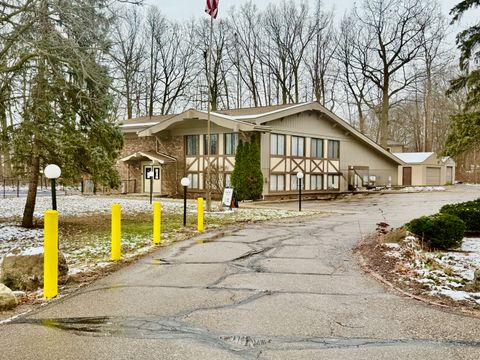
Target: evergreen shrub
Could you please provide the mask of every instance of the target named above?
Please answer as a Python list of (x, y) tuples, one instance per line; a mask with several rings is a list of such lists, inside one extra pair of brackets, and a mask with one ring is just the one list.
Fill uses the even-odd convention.
[(442, 250), (446, 250), (450, 248), (457, 247), (461, 245), (464, 236), (465, 228), (465, 223), (455, 215), (442, 213), (429, 216), (423, 216), (412, 221), (406, 224), (406, 228), (413, 233), (423, 239), (423, 240), (430, 248)]
[(466, 231), (471, 232), (480, 232), (480, 198), (475, 200), (461, 203), (444, 205), (440, 210), (440, 213), (454, 215), (461, 219), (465, 222), (466, 227)]
[(236, 199), (239, 201), (246, 200), (255, 200), (261, 197), (263, 190), (263, 175), (261, 170), (260, 155), (260, 146), (258, 136), (253, 135), (249, 142), (240, 141), (236, 151), (235, 162), (235, 166), (231, 178), (231, 183), (235, 190)]

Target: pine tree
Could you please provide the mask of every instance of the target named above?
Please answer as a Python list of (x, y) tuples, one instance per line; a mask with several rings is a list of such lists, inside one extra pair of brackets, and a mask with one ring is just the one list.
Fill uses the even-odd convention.
[(249, 198), (253, 200), (261, 197), (263, 190), (263, 175), (261, 170), (260, 153), (260, 147), (259, 140), (258, 136), (254, 136), (250, 142), (249, 151)]
[[(24, 14), (23, 20), (32, 24), (22, 39), (29, 44), (30, 60), (26, 65), (29, 77), (29, 93), (25, 95), (25, 102), (21, 113), (22, 121), (13, 131), (13, 159), (18, 173), (25, 172), (29, 177), (29, 187), (22, 225), (30, 228), (33, 224), (33, 215), (40, 168), (49, 163), (56, 163), (62, 168), (62, 179), (77, 179), (83, 174), (90, 174), (94, 180), (102, 184), (113, 186), (119, 185), (119, 174), (112, 168), (123, 144), (121, 131), (109, 120), (112, 112), (112, 96), (110, 92), (111, 81), (106, 66), (102, 64), (102, 58), (109, 46), (107, 33), (110, 20), (105, 14), (106, 1), (78, 0), (68, 2), (53, 0), (38, 0), (33, 10)], [(25, 170), (25, 163), (30, 165)]]
[[(480, 143), (480, 68), (471, 66), (471, 62), (480, 45), (480, 27), (478, 23), (463, 31), (457, 35), (457, 44), (461, 52), (460, 61), (460, 68), (464, 74), (451, 82), (451, 87), (449, 92), (458, 91), (463, 89), (467, 89), (467, 100), (464, 112), (451, 117), (450, 129), (446, 144), (444, 154), (454, 156), (475, 149)], [(457, 4), (450, 12), (454, 17), (452, 22), (458, 21), (464, 12), (480, 5), (480, 0), (464, 0)]]
[(253, 135), (250, 141), (245, 143), (240, 139), (235, 158), (235, 167), (232, 176), (232, 184), (235, 190), (238, 201), (247, 200), (254, 200), (261, 197), (263, 189), (263, 176), (261, 171), (260, 158), (260, 148), (258, 138)]

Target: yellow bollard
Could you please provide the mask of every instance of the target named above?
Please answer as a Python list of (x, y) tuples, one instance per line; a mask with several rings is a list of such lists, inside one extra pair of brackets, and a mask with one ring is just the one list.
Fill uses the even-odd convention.
[(154, 202), (154, 209), (153, 230), (153, 241), (156, 245), (160, 244), (161, 240), (161, 203), (159, 202)]
[(116, 261), (120, 260), (121, 254), (121, 204), (113, 204), (112, 207), (111, 230), (111, 260)]
[(202, 198), (198, 198), (197, 202), (198, 204), (198, 215), (197, 219), (198, 225), (197, 225), (199, 233), (204, 231), (204, 199)]
[(50, 299), (56, 297), (58, 294), (58, 211), (50, 210), (44, 213), (44, 299)]

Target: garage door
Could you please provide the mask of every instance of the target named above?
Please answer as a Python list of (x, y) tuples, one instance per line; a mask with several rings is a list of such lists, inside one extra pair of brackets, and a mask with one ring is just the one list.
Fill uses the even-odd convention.
[(449, 166), (448, 168), (447, 166), (447, 172), (446, 179), (447, 183), (452, 184), (453, 184), (453, 167)]
[(425, 185), (440, 185), (440, 168), (428, 167), (427, 167), (426, 176), (427, 184)]

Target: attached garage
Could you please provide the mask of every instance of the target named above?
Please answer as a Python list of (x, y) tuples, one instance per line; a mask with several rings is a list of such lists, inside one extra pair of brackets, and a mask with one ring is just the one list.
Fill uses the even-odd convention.
[(439, 167), (427, 167), (426, 170), (426, 185), (440, 185), (441, 183), (441, 168)]

